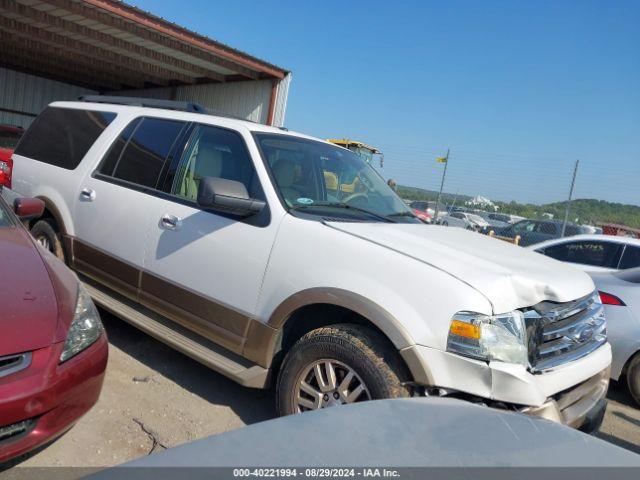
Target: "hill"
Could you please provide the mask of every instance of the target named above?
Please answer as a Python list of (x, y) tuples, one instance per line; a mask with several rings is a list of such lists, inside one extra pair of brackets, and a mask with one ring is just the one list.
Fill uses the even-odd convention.
[[(577, 199), (572, 201), (569, 216), (570, 221), (576, 221), (582, 224), (613, 223), (621, 224), (640, 229), (640, 206), (610, 202), (602, 200), (590, 199)], [(565, 211), (565, 202), (557, 202), (545, 204), (522, 204), (514, 201), (510, 202), (494, 201), (500, 212), (518, 215), (528, 218), (541, 218), (544, 212), (551, 214), (557, 219), (563, 219)], [(414, 187), (398, 186), (398, 193), (403, 199), (435, 201), (438, 192)], [(457, 195), (442, 192), (441, 202), (446, 205), (450, 205), (455, 200), (457, 205), (461, 205), (473, 197), (465, 195)]]

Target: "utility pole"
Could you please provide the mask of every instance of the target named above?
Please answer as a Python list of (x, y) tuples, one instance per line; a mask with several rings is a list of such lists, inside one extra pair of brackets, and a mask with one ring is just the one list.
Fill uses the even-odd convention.
[(448, 149), (445, 157), (440, 157), (436, 160), (440, 163), (444, 163), (445, 164), (441, 181), (441, 184), (439, 192), (437, 196), (436, 202), (436, 206), (434, 214), (434, 223), (437, 223), (439, 211), (439, 204), (443, 189), (448, 163), (450, 150)]
[(570, 206), (572, 199), (573, 192), (579, 164), (579, 160), (576, 160), (570, 189), (568, 199), (566, 203), (564, 222), (563, 222), (561, 234), (561, 238), (564, 237), (569, 214)]

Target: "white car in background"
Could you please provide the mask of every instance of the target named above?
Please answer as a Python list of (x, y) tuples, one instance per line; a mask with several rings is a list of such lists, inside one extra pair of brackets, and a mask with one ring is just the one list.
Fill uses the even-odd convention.
[(545, 255), (561, 261), (575, 264), (587, 272), (595, 271), (610, 272), (632, 268), (640, 267), (640, 240), (636, 238), (594, 234), (596, 235), (579, 235), (549, 240), (527, 247)]
[(481, 230), (489, 226), (489, 223), (484, 219), (478, 215), (470, 213), (457, 211), (459, 212), (453, 212), (442, 217), (441, 224), (445, 226), (450, 226), (468, 229), (469, 230)]
[(631, 394), (635, 401), (640, 405), (640, 267), (612, 273), (595, 273), (591, 275), (598, 290), (604, 307), (607, 320), (607, 332), (613, 355), (611, 371), (611, 379), (618, 381), (626, 381)]

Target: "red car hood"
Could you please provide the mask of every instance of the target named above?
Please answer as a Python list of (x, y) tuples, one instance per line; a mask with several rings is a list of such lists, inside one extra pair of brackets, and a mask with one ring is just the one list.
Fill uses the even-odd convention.
[(5, 227), (0, 230), (0, 356), (34, 350), (51, 345), (57, 337), (59, 311), (52, 279), (44, 260), (26, 231), (21, 228)]

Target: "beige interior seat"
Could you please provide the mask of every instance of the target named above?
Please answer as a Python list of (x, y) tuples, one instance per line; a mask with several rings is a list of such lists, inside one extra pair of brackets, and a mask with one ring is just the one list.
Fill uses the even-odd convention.
[(194, 151), (186, 167), (186, 172), (180, 185), (179, 195), (190, 200), (196, 200), (200, 179), (204, 177), (221, 177), (223, 169), (224, 156), (222, 151), (216, 149), (214, 145), (200, 141), (198, 147)]

